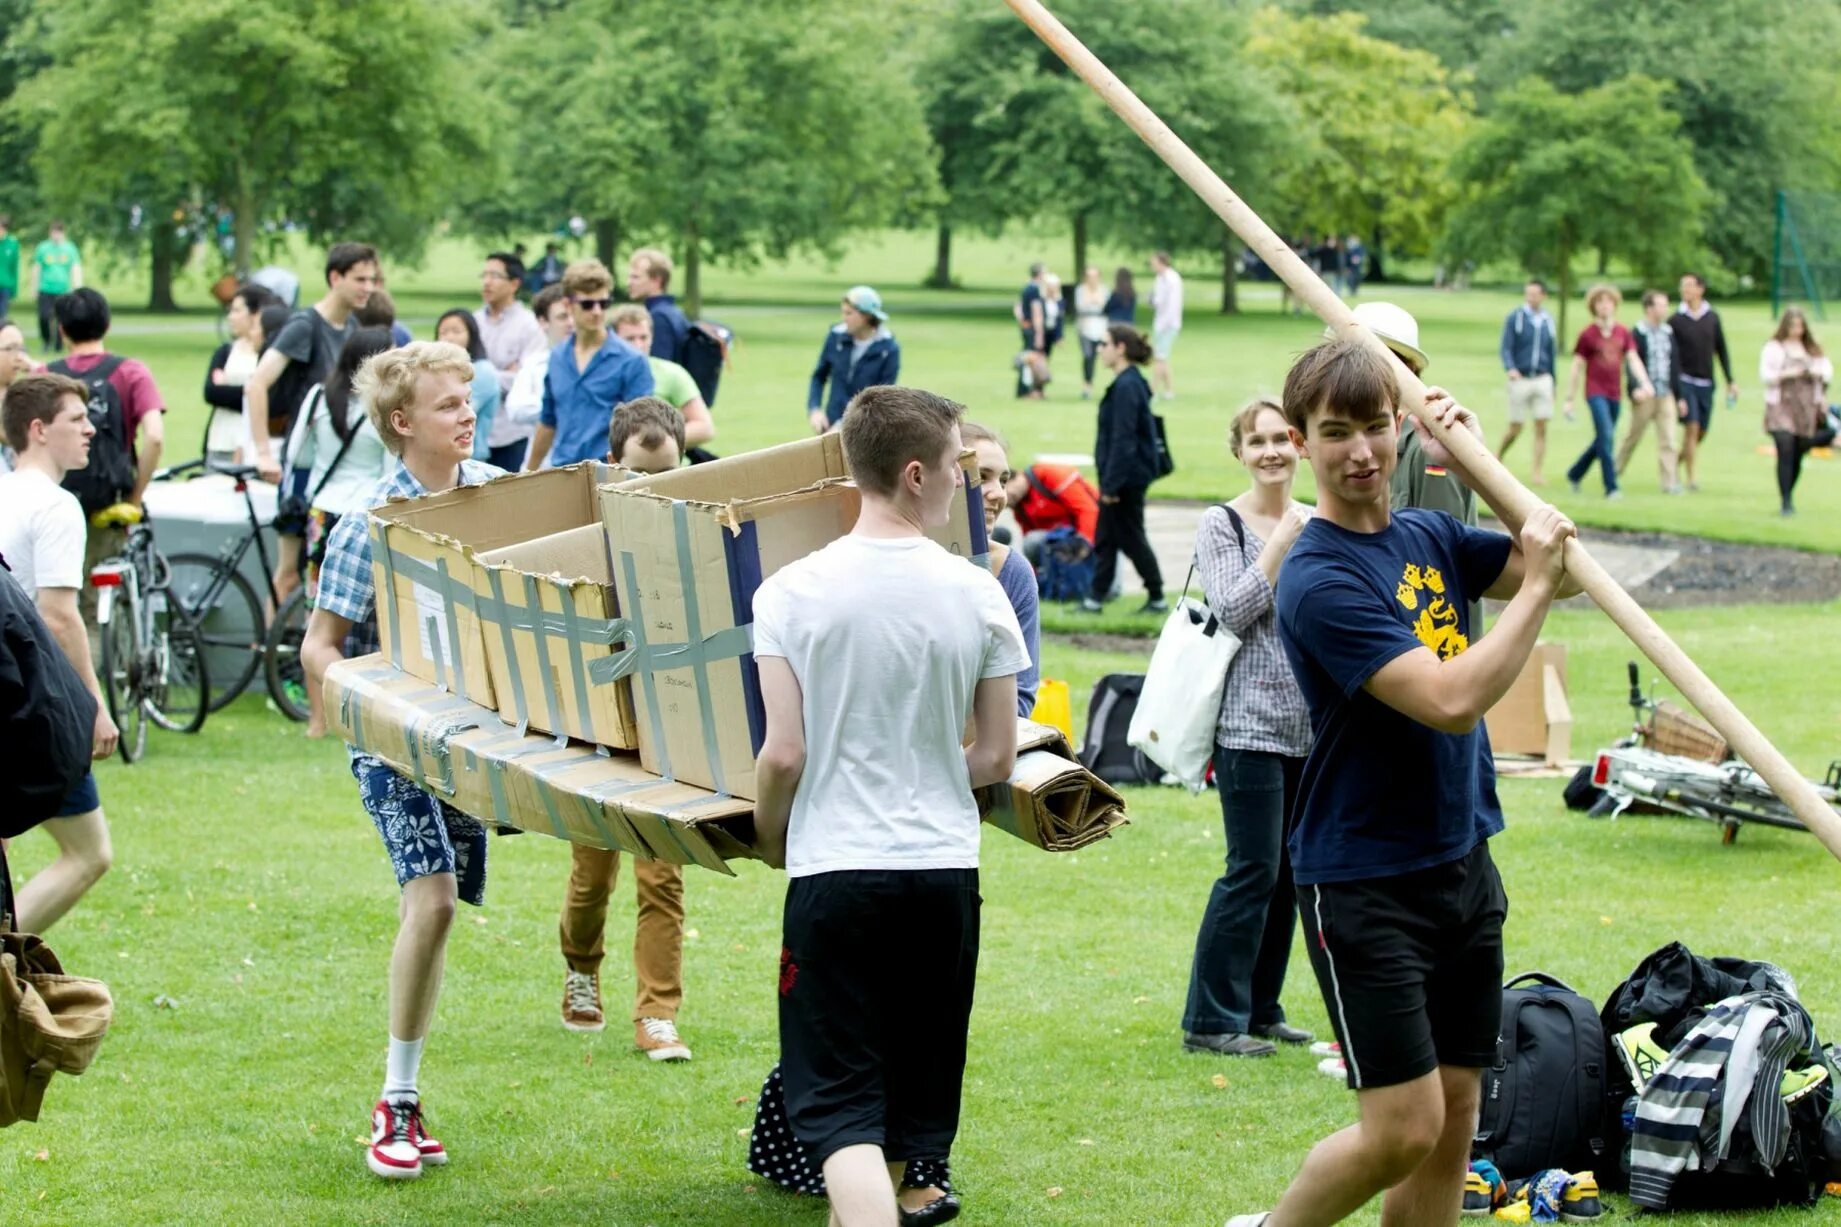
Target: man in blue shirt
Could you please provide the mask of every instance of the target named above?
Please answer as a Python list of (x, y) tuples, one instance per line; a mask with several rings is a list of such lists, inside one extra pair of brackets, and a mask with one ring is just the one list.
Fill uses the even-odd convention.
[(546, 374), (540, 416), (525, 465), (526, 470), (565, 465), (605, 457), (612, 414), (617, 405), (654, 392), (654, 380), (646, 357), (608, 331), (606, 322), (613, 282), (608, 268), (595, 259), (572, 262), (563, 273), (562, 285), (570, 303), (575, 335), (553, 349)]
[(1552, 317), (1544, 310), (1545, 286), (1540, 279), (1530, 279), (1524, 287), (1524, 301), (1505, 318), (1499, 349), (1501, 362), (1508, 378), (1509, 426), (1496, 453), (1501, 459), (1531, 418), (1533, 425), (1533, 459), (1531, 485), (1545, 485), (1543, 470), (1546, 450), (1546, 430), (1553, 413), (1555, 374), (1556, 328)]
[(674, 298), (667, 292), (673, 269), (672, 261), (662, 250), (644, 247), (634, 252), (630, 260), (626, 283), (629, 298), (644, 305), (652, 318), (651, 357), (682, 363), (682, 354), (692, 325)]
[[(1389, 508), (1389, 479), (1397, 457), (1399, 398), (1392, 361), (1357, 339), (1325, 341), (1299, 359), (1287, 378), (1282, 399), (1295, 441), (1311, 463), (1319, 494), (1317, 511), (1282, 565), (1275, 590), (1282, 643), (1311, 712), (1313, 743), (1303, 771), (1290, 848), (1307, 946), (1359, 1105), (1359, 1121), (1318, 1144), (1274, 1211), (1229, 1219), (1230, 1227), (1291, 1227), (1337, 1223), (1385, 1191), (1383, 1222), (1429, 1227), (1458, 1222), (1469, 1148), (1478, 1118), (1481, 1069), (1494, 1061), (1500, 1020), (1503, 924), (1508, 904), (1486, 843), (1503, 825), (1482, 717), (1522, 672), (1552, 600), (1569, 592), (1562, 552), (1573, 526), (1546, 504), (1524, 518), (1505, 507), (1492, 508), (1519, 540), (1465, 526), (1446, 512)], [(1475, 415), (1433, 388), (1416, 416), (1482, 436)], [(1510, 601), (1486, 637), (1470, 622), (1469, 601), (1480, 593)], [(1428, 458), (1476, 487), (1465, 466), (1430, 434), (1423, 441)]]

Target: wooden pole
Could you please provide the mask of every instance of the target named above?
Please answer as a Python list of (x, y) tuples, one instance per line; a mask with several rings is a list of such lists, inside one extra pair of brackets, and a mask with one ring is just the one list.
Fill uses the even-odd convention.
[[(1139, 98), (1037, 0), (1005, 0), (1011, 9), (1162, 158), (1245, 243), (1326, 323), (1390, 355), (1383, 343), (1355, 319), (1348, 305), (1299, 258), (1283, 240)], [(1566, 570), (1644, 654), (1715, 727), (1832, 854), (1841, 859), (1841, 817), (1591, 555), (1576, 538), (1566, 545)], [(1522, 518), (1541, 503), (1469, 431), (1448, 429), (1433, 419), (1419, 419), (1470, 471), (1494, 505)], [(1422, 405), (1426, 386), (1399, 362), (1391, 362), (1399, 377), (1404, 405)]]

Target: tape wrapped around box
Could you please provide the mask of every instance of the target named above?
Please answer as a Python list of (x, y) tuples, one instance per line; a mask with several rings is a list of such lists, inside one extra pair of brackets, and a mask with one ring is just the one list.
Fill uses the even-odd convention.
[[(377, 757), (461, 811), (497, 826), (552, 835), (562, 840), (731, 873), (726, 861), (754, 857), (752, 804), (648, 773), (635, 756), (506, 729), (493, 713), (398, 670), (379, 654), (336, 663), (327, 673), (325, 699), (333, 725), (347, 742)], [(983, 820), (1045, 851), (1071, 851), (1095, 842), (1126, 821), (1122, 796), (1081, 766), (1058, 729), (1019, 720), (1017, 765), (1008, 784), (980, 790), (977, 798)]]

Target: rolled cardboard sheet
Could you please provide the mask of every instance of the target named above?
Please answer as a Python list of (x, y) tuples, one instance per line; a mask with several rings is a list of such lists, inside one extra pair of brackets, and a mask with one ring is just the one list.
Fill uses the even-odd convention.
[[(519, 732), (504, 723), (500, 715), (399, 670), (379, 654), (339, 662), (327, 672), (325, 698), (333, 724), (345, 741), (383, 762), (461, 811), (500, 828), (552, 835), (566, 841), (733, 874), (726, 861), (755, 858), (752, 803), (647, 772), (637, 756), (564, 739)], [(1079, 764), (1062, 733), (1049, 726), (1019, 720), (1017, 765), (1008, 783), (978, 791), (977, 801), (984, 820), (1044, 851), (1072, 851), (1104, 838), (1126, 821), (1122, 796)]]

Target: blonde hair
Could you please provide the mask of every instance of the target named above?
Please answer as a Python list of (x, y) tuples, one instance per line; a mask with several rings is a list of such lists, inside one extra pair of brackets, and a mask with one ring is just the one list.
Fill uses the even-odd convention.
[(632, 261), (638, 263), (644, 272), (658, 281), (661, 290), (668, 289), (674, 266), (668, 255), (659, 249), (647, 247), (636, 250), (632, 256)]
[(561, 282), (565, 292), (572, 296), (591, 293), (597, 291), (611, 291), (613, 284), (612, 274), (599, 260), (590, 258), (572, 262), (565, 268)]
[(617, 330), (621, 324), (643, 323), (649, 330), (652, 326), (650, 313), (642, 304), (628, 302), (614, 309), (607, 319), (607, 325), (610, 330)]
[(1269, 397), (1259, 397), (1250, 401), (1237, 412), (1230, 425), (1229, 441), (1231, 452), (1238, 458), (1246, 435), (1253, 431), (1260, 413), (1269, 410), (1284, 416), (1283, 408), (1277, 400)]
[(1621, 303), (1621, 293), (1615, 286), (1604, 283), (1598, 283), (1587, 290), (1585, 297), (1585, 301), (1588, 311), (1595, 312), (1595, 303), (1600, 297), (1607, 296), (1611, 298), (1614, 312)]
[(353, 395), (364, 405), (376, 432), (391, 454), (401, 456), (404, 442), (391, 419), (398, 411), (409, 417), (420, 376), (452, 374), (469, 383), (474, 376), (474, 363), (466, 350), (450, 343), (437, 341), (413, 341), (406, 345), (376, 354), (360, 367), (353, 381)]
[(961, 420), (960, 425), (962, 441), (968, 449), (983, 441), (991, 441), (1007, 454), (1009, 449), (1006, 441), (1002, 435), (994, 429), (969, 421)]

